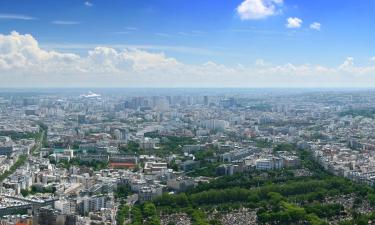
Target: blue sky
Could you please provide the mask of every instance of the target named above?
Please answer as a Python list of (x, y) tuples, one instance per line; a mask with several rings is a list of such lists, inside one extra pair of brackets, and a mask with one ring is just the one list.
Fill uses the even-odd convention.
[[(54, 1), (36, 0), (1, 0), (0, 5), (0, 33), (6, 36), (15, 31), (20, 35), (30, 34), (38, 43), (38, 47), (44, 51), (55, 51), (60, 53), (75, 54), (83, 58), (87, 57), (89, 51), (98, 46), (104, 46), (115, 50), (120, 53), (125, 49), (135, 49), (144, 51), (150, 54), (160, 54), (185, 65), (197, 66), (210, 62), (224, 66), (228, 69), (235, 69), (252, 66), (257, 63), (274, 66), (297, 65), (313, 65), (335, 70), (349, 59), (350, 63), (355, 62), (358, 67), (372, 69), (374, 63), (375, 47), (373, 40), (375, 33), (375, 0), (316, 0), (312, 1), (296, 0), (96, 0), (87, 1), (75, 0)], [(133, 85), (145, 85), (141, 83)]]

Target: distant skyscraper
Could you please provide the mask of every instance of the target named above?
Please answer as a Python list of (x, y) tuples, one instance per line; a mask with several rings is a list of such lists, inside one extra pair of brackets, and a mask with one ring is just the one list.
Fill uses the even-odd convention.
[(208, 105), (209, 101), (208, 96), (204, 96), (204, 105)]

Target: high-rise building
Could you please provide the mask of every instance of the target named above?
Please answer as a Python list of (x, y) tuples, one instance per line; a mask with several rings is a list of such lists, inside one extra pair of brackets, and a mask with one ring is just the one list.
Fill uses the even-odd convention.
[(209, 104), (209, 100), (208, 96), (204, 96), (204, 105), (208, 106), (207, 105)]

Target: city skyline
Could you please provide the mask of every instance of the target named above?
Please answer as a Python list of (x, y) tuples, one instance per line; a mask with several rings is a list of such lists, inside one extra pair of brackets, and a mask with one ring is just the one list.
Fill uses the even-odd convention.
[(45, 2), (36, 0), (27, 2), (5, 1), (0, 2), (0, 69), (1, 87), (196, 87), (292, 87), (296, 88), (337, 87), (375, 87), (375, 47), (370, 40), (374, 32), (371, 28), (374, 17), (375, 1), (365, 0), (359, 3), (351, 0), (339, 1), (317, 1), (311, 2), (292, 0), (283, 0), (189, 1), (111, 1), (111, 3), (97, 0), (83, 1)]

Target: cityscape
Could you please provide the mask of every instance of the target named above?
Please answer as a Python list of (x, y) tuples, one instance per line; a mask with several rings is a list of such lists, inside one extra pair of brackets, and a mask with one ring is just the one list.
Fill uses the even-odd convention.
[(372, 107), (375, 101), (374, 91), (352, 90), (246, 90), (204, 89), (156, 89), (147, 91), (141, 89), (85, 90), (76, 89), (55, 91), (0, 92), (1, 132), (0, 146), (1, 162), (1, 222), (9, 225), (18, 221), (36, 224), (241, 224), (307, 221), (312, 224), (337, 223), (353, 220), (355, 215), (371, 215), (375, 207), (374, 137), (374, 111)]
[(374, 42), (375, 0), (116, 0), (0, 0), (0, 225), (375, 225), (375, 46)]

